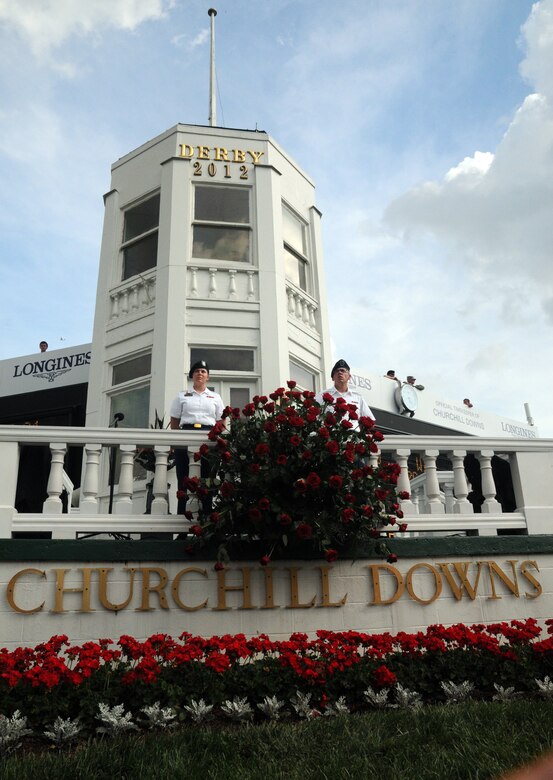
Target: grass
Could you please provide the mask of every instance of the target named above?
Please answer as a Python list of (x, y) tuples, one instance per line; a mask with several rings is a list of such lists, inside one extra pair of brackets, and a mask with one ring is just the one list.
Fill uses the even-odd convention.
[(388, 710), (335, 718), (320, 718), (307, 722), (236, 726), (186, 727), (172, 733), (150, 734), (87, 743), (66, 752), (19, 753), (0, 762), (0, 779), (5, 780), (47, 779), (66, 780), (107, 780), (146, 777), (150, 780), (162, 780), (171, 778), (233, 780), (253, 779), (268, 780), (300, 779), (335, 780), (350, 778), (398, 780), (483, 780), (495, 778), (530, 761), (551, 748), (553, 732), (553, 702), (538, 700), (521, 700), (507, 703), (476, 702), (446, 707), (433, 706), (417, 710)]

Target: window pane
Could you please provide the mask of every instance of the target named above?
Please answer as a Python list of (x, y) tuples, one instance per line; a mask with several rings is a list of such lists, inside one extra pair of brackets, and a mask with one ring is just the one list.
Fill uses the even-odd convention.
[(111, 400), (111, 421), (116, 413), (120, 413), (124, 414), (124, 419), (119, 422), (119, 427), (126, 427), (149, 428), (149, 406), (150, 390), (149, 386), (144, 386), (113, 396)]
[(237, 407), (241, 409), (249, 403), (250, 399), (250, 393), (248, 388), (234, 388), (230, 387), (230, 404), (233, 408)]
[(115, 385), (150, 374), (151, 370), (151, 354), (146, 354), (113, 366), (112, 379), (112, 385)]
[(142, 273), (156, 266), (157, 260), (158, 236), (156, 232), (123, 249), (123, 279)]
[(315, 391), (315, 375), (291, 360), (289, 364), (290, 375), (290, 379), (295, 380), (301, 388), (306, 390)]
[(290, 251), (285, 246), (284, 250), (285, 256), (285, 273), (287, 278), (297, 286), (304, 290), (307, 290), (306, 275), (306, 263)]
[(217, 222), (244, 223), (249, 223), (249, 191), (243, 188), (235, 187), (195, 186), (195, 219)]
[(191, 365), (200, 360), (205, 360), (211, 371), (217, 370), (240, 371), (254, 371), (254, 354), (253, 350), (241, 349), (232, 349), (202, 348), (191, 348)]
[(250, 254), (250, 231), (239, 228), (228, 228), (210, 227), (194, 225), (193, 257), (197, 258), (227, 260), (238, 262), (248, 262)]
[(147, 200), (130, 209), (125, 212), (124, 239), (125, 242), (145, 232), (158, 226), (159, 222), (159, 214), (160, 198), (159, 194), (154, 197)]
[(294, 215), (288, 209), (283, 208), (282, 212), (283, 216), (283, 239), (285, 243), (289, 245), (299, 253), (303, 255), (306, 255), (305, 240), (305, 225)]

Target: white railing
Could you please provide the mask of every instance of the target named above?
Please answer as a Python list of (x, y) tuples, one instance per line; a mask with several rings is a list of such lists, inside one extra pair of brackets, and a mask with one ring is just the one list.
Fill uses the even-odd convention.
[[(0, 538), (10, 538), (13, 532), (51, 532), (53, 538), (72, 538), (89, 533), (183, 532), (188, 522), (174, 514), (174, 472), (168, 473), (168, 458), (172, 446), (188, 446), (190, 454), (190, 475), (199, 474), (199, 463), (194, 461), (194, 454), (207, 439), (204, 432), (130, 429), (11, 426), (0, 426)], [(501, 530), (535, 534), (553, 533), (553, 440), (488, 439), (462, 436), (393, 436), (381, 443), (381, 454), (396, 461), (401, 469), (397, 488), (411, 495), (400, 503), (411, 533), (465, 533), (470, 531), (485, 535), (495, 534)], [(42, 513), (19, 513), (15, 510), (20, 447), (47, 445), (52, 456)], [(63, 513), (64, 465), (67, 450), (76, 446), (84, 452), (79, 504)], [(145, 480), (137, 481), (134, 474), (135, 455), (142, 448), (149, 448), (155, 455), (150, 514), (144, 514), (146, 506)], [(514, 498), (514, 511), (504, 511), (499, 500), (492, 467), (493, 456), (498, 456), (507, 469), (510, 490)], [(474, 456), (481, 488), (478, 512), (469, 499), (473, 488), (466, 477), (465, 460), (467, 455)], [(119, 474), (113, 497), (112, 513), (108, 513), (108, 460), (112, 450), (118, 450)], [(415, 475), (409, 470), (415, 457), (419, 473)], [(445, 463), (451, 467), (440, 471), (436, 462)], [(371, 455), (371, 464), (377, 466), (379, 455)]]

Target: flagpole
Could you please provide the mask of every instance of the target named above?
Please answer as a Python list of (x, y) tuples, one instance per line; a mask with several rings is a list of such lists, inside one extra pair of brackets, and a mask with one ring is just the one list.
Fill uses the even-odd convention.
[(216, 99), (215, 76), (215, 31), (214, 20), (217, 13), (216, 9), (210, 8), (207, 12), (211, 19), (211, 36), (210, 59), (210, 84), (209, 107), (209, 126), (216, 126)]

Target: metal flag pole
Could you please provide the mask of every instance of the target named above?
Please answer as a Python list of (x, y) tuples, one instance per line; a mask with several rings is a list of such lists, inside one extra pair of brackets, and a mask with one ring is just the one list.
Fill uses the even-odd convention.
[(210, 8), (207, 12), (211, 19), (211, 37), (210, 60), (210, 85), (209, 108), (209, 126), (216, 126), (216, 99), (215, 76), (215, 31), (214, 20), (217, 13), (216, 9)]

